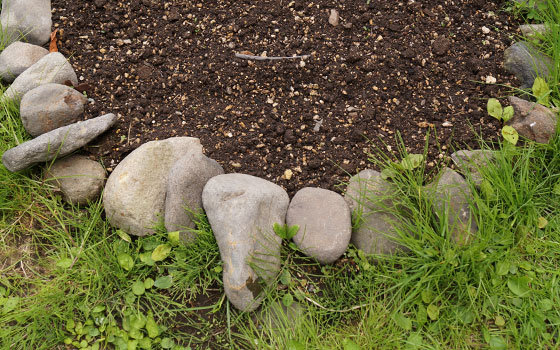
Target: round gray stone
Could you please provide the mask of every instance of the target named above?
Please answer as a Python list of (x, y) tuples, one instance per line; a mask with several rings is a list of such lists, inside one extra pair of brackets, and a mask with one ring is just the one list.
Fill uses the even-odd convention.
[(11, 43), (24, 37), (29, 42), (33, 44), (40, 45), (47, 43), (50, 37), (52, 23), (51, 12), (51, 0), (2, 0), (2, 9), (0, 17), (1, 26), (5, 34), (7, 43)]
[(6, 82), (11, 83), (18, 76), (31, 66), (41, 59), (43, 57), (48, 54), (48, 50), (40, 46), (17, 41), (5, 48), (0, 55), (0, 78)]

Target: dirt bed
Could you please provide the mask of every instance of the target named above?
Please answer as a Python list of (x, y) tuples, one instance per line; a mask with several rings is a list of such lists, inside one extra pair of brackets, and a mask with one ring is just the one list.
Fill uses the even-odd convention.
[[(401, 134), (408, 151), (421, 154), (426, 132), (431, 129), (440, 145), (432, 137), (428, 161), (430, 165), (453, 147), (476, 147), (475, 131), (487, 139), (497, 138), (499, 124), (486, 115), (484, 98), (504, 95), (498, 86), (478, 83), (491, 75), (500, 83), (510, 83), (513, 79), (502, 69), (503, 52), (512, 42), (518, 24), (503, 11), (503, 2), (471, 1), (381, 1), (377, 0), (317, 1), (187, 1), (135, 0), (125, 1), (97, 0), (84, 2), (53, 0), (53, 21), (59, 29), (59, 50), (69, 57), (82, 83), (89, 83), (88, 96), (95, 101), (87, 106), (86, 118), (112, 112), (120, 116), (117, 125), (87, 150), (101, 159), (110, 171), (130, 152), (145, 142), (177, 136), (199, 137), (208, 156), (219, 161), (227, 172), (241, 172), (268, 179), (286, 188), (290, 194), (306, 185), (332, 189), (349, 174), (368, 167), (367, 155), (371, 142), (385, 150), (397, 148), (396, 135)], [(311, 55), (305, 60), (251, 61), (235, 58), (236, 51), (263, 56)], [(339, 12), (338, 26), (329, 23), (332, 8)], [(286, 179), (288, 168), (294, 175)]]

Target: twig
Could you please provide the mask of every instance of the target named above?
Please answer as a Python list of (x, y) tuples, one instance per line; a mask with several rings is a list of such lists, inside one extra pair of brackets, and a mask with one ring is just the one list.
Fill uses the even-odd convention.
[(339, 310), (327, 308), (323, 306), (317, 302), (310, 298), (304, 295), (304, 298), (307, 300), (320, 308), (330, 312), (347, 312), (351, 311), (370, 305), (369, 303), (358, 305), (352, 307), (347, 309)]
[(251, 55), (239, 53), (235, 53), (235, 57), (242, 59), (251, 60), (274, 60), (295, 59), (305, 59), (309, 57), (311, 56), (309, 55), (289, 56), (266, 57), (260, 56)]

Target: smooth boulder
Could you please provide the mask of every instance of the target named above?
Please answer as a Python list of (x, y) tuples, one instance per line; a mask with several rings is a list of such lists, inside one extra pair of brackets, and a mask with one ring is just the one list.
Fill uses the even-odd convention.
[(145, 143), (132, 152), (121, 161), (108, 178), (103, 195), (103, 202), (106, 215), (111, 225), (120, 229), (132, 235), (143, 236), (152, 234), (157, 223), (164, 218), (165, 198), (169, 173), (172, 167), (181, 157), (190, 152), (202, 153), (202, 147), (198, 138), (186, 137), (175, 137), (163, 140)]
[(63, 126), (76, 122), (84, 112), (85, 106), (87, 99), (84, 95), (72, 88), (61, 84), (50, 83), (41, 85), (26, 93), (23, 97), (20, 104), (20, 116), (22, 120), (24, 128), (33, 136), (37, 136)]
[(2, 0), (2, 10), (0, 16), (0, 20), (6, 43), (11, 43), (22, 38), (22, 37), (31, 44), (42, 45), (48, 42), (51, 32), (52, 21), (51, 12), (51, 0)]
[(342, 196), (332, 191), (326, 189), (306, 187), (296, 193), (290, 203), (286, 217), (287, 226), (299, 225), (299, 231), (293, 238), (294, 243), (308, 256), (312, 257), (322, 264), (329, 264), (334, 262), (346, 251), (352, 235), (352, 228), (350, 208)]
[(494, 160), (494, 152), (489, 150), (460, 150), (451, 154), (451, 158), (460, 171), (464, 176), (469, 177), (477, 187), (480, 187), (484, 178), (479, 170), (485, 167)]
[(37, 62), (43, 57), (48, 54), (48, 50), (40, 46), (17, 41), (5, 48), (0, 54), (0, 78), (4, 81), (10, 83), (18, 76), (31, 66)]
[(57, 190), (61, 192), (65, 201), (72, 204), (84, 205), (97, 199), (101, 193), (106, 176), (105, 170), (101, 164), (84, 156), (76, 155), (55, 161), (46, 173), (46, 182), (54, 186)]
[(523, 89), (532, 87), (535, 79), (538, 76), (547, 78), (550, 73), (550, 69), (553, 65), (551, 58), (546, 56), (539, 52), (537, 48), (526, 42), (517, 42), (504, 51), (504, 68), (512, 74), (514, 74), (521, 83), (521, 88)]
[(230, 302), (238, 309), (244, 311), (251, 311), (256, 309), (262, 300), (263, 283), (270, 284), (275, 278), (280, 269), (280, 257), (281, 239), (273, 231), (274, 223), (284, 225), (289, 198), (285, 190), (269, 181), (245, 174), (223, 174), (210, 179), (204, 188), (202, 195), (203, 205), (219, 247), (221, 258), (223, 262), (223, 281), (225, 292)]
[(366, 169), (351, 178), (344, 197), (348, 203), (357, 227), (353, 230), (351, 241), (357, 248), (368, 254), (377, 254), (390, 255), (409, 250), (400, 240), (403, 236), (409, 234), (401, 220), (395, 214), (397, 206), (393, 199), (395, 192), (394, 186), (382, 178), (380, 173), (374, 170)]
[(7, 100), (20, 100), (23, 95), (29, 91), (43, 84), (54, 83), (63, 84), (68, 80), (75, 86), (79, 83), (75, 71), (63, 55), (59, 52), (52, 52), (43, 57), (17, 77), (9, 88), (2, 94), (2, 99)]
[(540, 143), (548, 143), (555, 134), (557, 125), (559, 118), (557, 114), (544, 106), (543, 105), (527, 101), (511, 95), (508, 99), (514, 110), (514, 116), (506, 123), (516, 129), (519, 134), (527, 138)]
[(7, 169), (12, 172), (22, 170), (36, 163), (47, 161), (67, 155), (82, 147), (111, 127), (116, 122), (117, 118), (114, 114), (108, 114), (88, 120), (79, 122), (45, 133), (34, 139), (21, 144), (5, 152), (2, 157), (2, 162)]
[(181, 239), (185, 242), (191, 241), (195, 238), (191, 231), (185, 228), (194, 228), (193, 214), (202, 208), (202, 192), (207, 181), (213, 177), (224, 173), (223, 169), (216, 161), (205, 156), (197, 150), (188, 153), (179, 159), (172, 167), (169, 173), (166, 190), (165, 209), (165, 227), (170, 232), (179, 230)]

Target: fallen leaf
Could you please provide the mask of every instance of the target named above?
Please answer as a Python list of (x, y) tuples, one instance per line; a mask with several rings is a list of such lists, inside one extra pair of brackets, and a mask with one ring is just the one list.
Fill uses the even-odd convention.
[(58, 28), (51, 33), (50, 37), (49, 52), (58, 52), (57, 44), (57, 40), (56, 36), (58, 31)]

